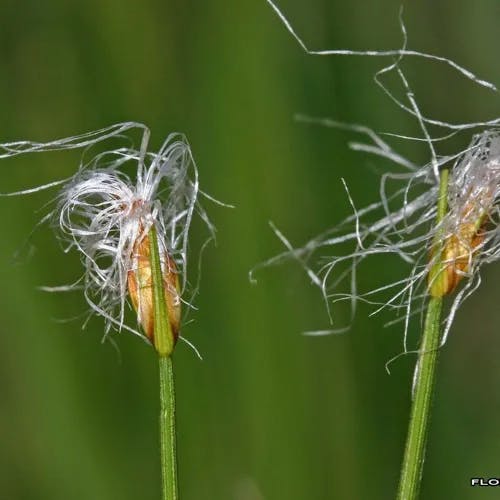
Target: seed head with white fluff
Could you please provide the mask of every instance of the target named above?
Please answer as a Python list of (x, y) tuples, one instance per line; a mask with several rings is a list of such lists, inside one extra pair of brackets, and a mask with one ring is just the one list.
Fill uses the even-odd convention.
[[(404, 325), (404, 352), (411, 351), (407, 338), (411, 318), (419, 316), (430, 296), (453, 296), (444, 324), (440, 343), (445, 343), (456, 312), (464, 300), (477, 289), (481, 281), (480, 266), (500, 259), (500, 131), (490, 129), (475, 135), (467, 148), (453, 155), (435, 157), (435, 161), (419, 166), (404, 158), (373, 131), (361, 126), (340, 124), (329, 120), (303, 119), (313, 123), (347, 129), (367, 135), (372, 142), (353, 142), (349, 144), (355, 150), (367, 152), (392, 160), (398, 168), (382, 175), (379, 188), (380, 200), (358, 209), (344, 181), (347, 197), (353, 209), (353, 215), (300, 247), (294, 247), (280, 230), (273, 228), (287, 250), (256, 267), (278, 264), (291, 258), (300, 263), (313, 283), (320, 288), (329, 312), (333, 303), (350, 301), (353, 315), (359, 300), (374, 305), (375, 313), (385, 309), (393, 310)], [(358, 287), (359, 266), (377, 255), (395, 255), (409, 265), (409, 273), (395, 281), (384, 283), (372, 290), (360, 291)], [(447, 212), (439, 224), (435, 223), (440, 194), (439, 173), (443, 168), (450, 171), (447, 187)], [(346, 327), (336, 324), (335, 317), (330, 316), (334, 328), (305, 332), (314, 335), (344, 332)], [(350, 241), (354, 245), (351, 251), (343, 250)]]
[[(0, 145), (0, 159), (25, 153), (84, 148), (90, 150), (98, 144), (111, 140), (126, 141), (127, 145), (96, 154), (90, 161), (81, 164), (76, 174), (68, 179), (7, 195), (22, 195), (56, 186), (60, 187), (56, 205), (47, 218), (52, 220), (67, 251), (77, 249), (84, 267), (83, 284), (85, 297), (93, 312), (105, 319), (107, 333), (112, 329), (125, 329), (152, 341), (154, 334), (151, 325), (152, 284), (149, 266), (149, 231), (154, 224), (157, 234), (164, 285), (171, 326), (176, 338), (179, 330), (181, 302), (190, 302), (182, 297), (187, 289), (188, 236), (193, 217), (197, 214), (208, 228), (211, 238), (215, 230), (198, 200), (199, 190), (197, 169), (185, 137), (180, 134), (170, 134), (157, 153), (148, 151), (149, 131), (144, 125), (131, 122), (116, 125), (94, 132), (46, 143), (37, 143), (24, 141)], [(125, 313), (129, 299), (137, 314), (137, 322), (142, 328), (126, 324)], [(141, 148), (131, 147), (128, 135), (134, 128), (142, 132)], [(54, 287), (58, 290), (70, 290), (75, 287)]]

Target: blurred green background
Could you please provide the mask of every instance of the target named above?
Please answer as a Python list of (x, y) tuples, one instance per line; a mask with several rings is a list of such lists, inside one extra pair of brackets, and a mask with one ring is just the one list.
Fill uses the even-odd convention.
[[(170, 131), (182, 131), (189, 137), (205, 191), (237, 207), (233, 210), (205, 204), (218, 228), (218, 243), (206, 251), (197, 312), (183, 333), (203, 352), (203, 363), (182, 343), (175, 352), (178, 404), (178, 449), (182, 500), (260, 500), (387, 499), (394, 498), (407, 425), (413, 357), (407, 356), (394, 363), (391, 377), (384, 370), (385, 361), (402, 350), (401, 326), (382, 328), (390, 315), (368, 318), (369, 307), (361, 307), (348, 335), (309, 339), (300, 332), (329, 326), (320, 295), (294, 262), (257, 273), (258, 285), (249, 284), (247, 270), (283, 249), (266, 222), (272, 219), (294, 244), (301, 244), (351, 212), (339, 178), (344, 176), (358, 207), (378, 199), (378, 170), (388, 166), (383, 161), (350, 152), (346, 144), (354, 135), (293, 122), (295, 112), (366, 124), (377, 130), (418, 135), (417, 124), (395, 107), (374, 85), (371, 75), (388, 60), (305, 56), (264, 0), (168, 0), (8, 1), (0, 2), (0, 141), (21, 139), (46, 140), (72, 135), (120, 121), (137, 120), (151, 127), (155, 148)], [(108, 343), (101, 344), (102, 320), (94, 319), (83, 332), (81, 319), (60, 323), (85, 311), (81, 294), (49, 295), (35, 287), (72, 282), (81, 272), (77, 255), (63, 255), (51, 231), (45, 227), (32, 237), (28, 251), (16, 257), (52, 193), (42, 193), (28, 197), (0, 199), (2, 230), (0, 250), (0, 498), (5, 500), (158, 499), (160, 491), (157, 440), (157, 365), (153, 350), (128, 333), (116, 337), (119, 353)], [(426, 499), (498, 498), (498, 489), (471, 489), (471, 476), (500, 476), (500, 358), (498, 266), (485, 268), (483, 288), (461, 309), (441, 359), (422, 495)], [(406, 5), (405, 16), (412, 48), (447, 56), (500, 85), (498, 58), (499, 0), (431, 0)], [(283, 0), (280, 4), (311, 48), (383, 49), (399, 47), (398, 1)], [(404, 67), (424, 114), (443, 120), (470, 121), (498, 116), (499, 97), (433, 62), (406, 60)], [(29, 155), (0, 165), (0, 192), (13, 191), (73, 174), (79, 154)], [(359, 279), (364, 291), (408, 272), (399, 261), (391, 258), (374, 262)], [(395, 147), (418, 163), (429, 160), (426, 146), (394, 140)], [(348, 321), (348, 310), (334, 309), (340, 322)], [(465, 136), (454, 144), (463, 147), (469, 140)]]

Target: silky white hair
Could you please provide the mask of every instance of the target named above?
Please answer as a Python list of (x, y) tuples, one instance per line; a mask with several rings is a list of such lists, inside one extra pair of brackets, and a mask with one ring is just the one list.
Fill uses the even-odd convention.
[[(144, 124), (127, 122), (79, 135), (44, 143), (23, 141), (0, 144), (0, 159), (27, 153), (73, 149), (84, 149), (85, 153), (76, 173), (69, 178), (5, 195), (10, 196), (24, 195), (58, 186), (55, 206), (42, 221), (53, 221), (66, 252), (75, 249), (80, 255), (84, 270), (82, 279), (70, 286), (42, 287), (48, 291), (67, 291), (83, 285), (84, 294), (92, 312), (104, 318), (106, 326), (105, 332), (125, 329), (146, 339), (137, 326), (124, 323), (127, 300), (127, 273), (134, 267), (133, 248), (148, 232), (152, 224), (156, 226), (161, 254), (167, 252), (175, 260), (181, 283), (181, 296), (188, 288), (188, 238), (192, 220), (196, 213), (208, 229), (210, 239), (215, 237), (215, 228), (199, 202), (199, 194), (215, 201), (199, 189), (198, 171), (186, 138), (181, 134), (170, 134), (156, 153), (148, 150), (150, 131)], [(96, 153), (88, 162), (84, 158), (99, 144), (106, 144), (111, 138), (127, 145)], [(141, 133), (140, 148), (134, 148), (130, 134), (135, 129)], [(182, 301), (189, 305), (190, 297)]]
[[(293, 259), (299, 262), (312, 282), (321, 290), (333, 328), (312, 331), (305, 334), (320, 335), (345, 332), (350, 326), (336, 325), (331, 315), (331, 305), (339, 301), (349, 300), (353, 317), (358, 301), (364, 301), (375, 306), (374, 314), (384, 309), (394, 310), (398, 317), (388, 324), (400, 321), (404, 324), (404, 353), (415, 351), (408, 346), (408, 331), (411, 318), (423, 312), (428, 296), (428, 275), (431, 267), (453, 264), (449, 261), (440, 262), (441, 254), (432, 255), (431, 250), (438, 235), (443, 241), (458, 233), (461, 224), (466, 224), (483, 214), (487, 214), (485, 225), (481, 231), (482, 241), (476, 248), (464, 241), (464, 248), (469, 248), (467, 271), (462, 271), (464, 284), (454, 296), (443, 325), (441, 345), (445, 343), (452, 323), (460, 304), (478, 288), (481, 282), (479, 270), (482, 264), (500, 259), (499, 203), (500, 199), (500, 133), (496, 128), (500, 123), (500, 118), (471, 123), (449, 123), (426, 116), (420, 110), (415, 96), (399, 65), (402, 57), (418, 57), (444, 63), (475, 84), (496, 91), (496, 87), (449, 59), (407, 49), (407, 33), (400, 14), (400, 25), (403, 37), (402, 49), (355, 51), (346, 49), (310, 50), (283, 13), (272, 0), (266, 0), (289, 32), (307, 54), (323, 56), (348, 56), (391, 57), (393, 61), (374, 75), (375, 82), (398, 107), (416, 119), (422, 132), (422, 137), (409, 137), (392, 134), (400, 139), (424, 142), (429, 150), (429, 163), (419, 165), (404, 157), (376, 132), (363, 125), (348, 124), (327, 118), (313, 118), (298, 114), (297, 121), (340, 129), (368, 137), (368, 141), (355, 141), (348, 143), (351, 149), (390, 160), (396, 168), (382, 175), (379, 187), (379, 201), (358, 209), (344, 179), (341, 179), (354, 214), (300, 247), (295, 247), (283, 233), (271, 223), (274, 232), (286, 247), (285, 251), (256, 266), (249, 275), (252, 281), (257, 269)], [(368, 258), (391, 253), (409, 265), (410, 272), (400, 279), (366, 292), (358, 291), (358, 266)], [(448, 140), (456, 134), (479, 129), (483, 131), (474, 135), (466, 149), (442, 157), (436, 153), (436, 143)], [(450, 169), (447, 193), (448, 211), (439, 225), (435, 223), (440, 190), (440, 173), (441, 169)], [(387, 88), (381, 77), (390, 72), (396, 72), (407, 100), (403, 101)], [(446, 130), (441, 137), (433, 138), (427, 129), (431, 126)], [(354, 247), (345, 254), (343, 250), (350, 241)], [(464, 210), (470, 203), (473, 210)], [(469, 219), (463, 220), (465, 212)]]

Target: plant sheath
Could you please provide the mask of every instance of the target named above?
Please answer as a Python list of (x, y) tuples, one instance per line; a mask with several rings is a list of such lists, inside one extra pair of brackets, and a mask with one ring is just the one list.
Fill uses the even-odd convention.
[[(402, 500), (414, 500), (418, 498), (425, 454), (427, 432), (429, 424), (438, 353), (440, 342), (440, 328), (443, 297), (430, 297), (427, 310), (414, 383), (413, 400), (410, 419), (397, 499)], [(434, 251), (439, 250), (442, 244), (442, 235), (440, 229), (440, 224), (447, 211), (448, 170), (442, 170), (440, 176), (440, 185), (436, 224), (437, 230), (434, 242)], [(443, 266), (439, 259), (433, 266)], [(432, 275), (437, 274), (431, 270)]]
[(171, 355), (174, 345), (174, 338), (172, 334), (165, 297), (160, 255), (156, 229), (153, 224), (149, 233), (153, 293), (154, 311), (154, 343), (159, 356), (160, 404), (160, 417), (159, 421), (160, 429), (161, 472), (162, 476), (162, 500), (178, 500), (176, 441), (175, 408), (175, 392), (172, 360)]

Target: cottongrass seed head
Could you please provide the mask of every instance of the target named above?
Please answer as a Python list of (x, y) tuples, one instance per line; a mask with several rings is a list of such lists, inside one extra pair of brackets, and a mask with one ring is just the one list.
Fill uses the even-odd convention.
[[(57, 186), (59, 190), (55, 200), (55, 207), (42, 221), (53, 221), (66, 252), (76, 248), (84, 267), (83, 277), (74, 285), (59, 287), (43, 287), (49, 291), (66, 291), (81, 287), (92, 312), (105, 319), (105, 336), (112, 330), (127, 330), (153, 342), (151, 269), (149, 263), (149, 231), (154, 224), (157, 234), (169, 321), (176, 338), (179, 331), (181, 301), (190, 306), (190, 298), (185, 298), (188, 287), (188, 237), (193, 216), (198, 215), (207, 227), (211, 238), (216, 231), (198, 200), (200, 193), (197, 169), (188, 143), (182, 134), (170, 134), (157, 152), (148, 151), (150, 130), (140, 123), (128, 122), (81, 135), (45, 143), (23, 141), (0, 145), (0, 159), (26, 153), (84, 148), (85, 152), (77, 172), (70, 178), (7, 195), (23, 195)], [(125, 145), (95, 154), (88, 162), (84, 158), (99, 144), (117, 140)], [(126, 324), (127, 304), (130, 299), (137, 316), (137, 324)], [(135, 129), (141, 133), (140, 148), (133, 147), (129, 134)]]
[[(481, 282), (480, 268), (484, 264), (500, 259), (500, 130), (491, 129), (475, 135), (466, 149), (454, 155), (438, 157), (427, 165), (417, 166), (401, 156), (376, 134), (363, 127), (349, 126), (359, 132), (367, 133), (374, 143), (353, 142), (350, 147), (392, 159), (401, 168), (394, 172), (387, 172), (382, 175), (379, 189), (380, 200), (360, 209), (356, 208), (347, 184), (343, 181), (353, 214), (332, 229), (311, 240), (302, 247), (295, 248), (283, 234), (273, 226), (276, 233), (286, 247), (286, 251), (264, 262), (263, 266), (273, 265), (294, 258), (305, 269), (311, 281), (321, 289), (331, 320), (335, 324), (331, 311), (332, 304), (349, 300), (353, 316), (358, 302), (362, 301), (376, 306), (373, 315), (387, 308), (397, 312), (397, 319), (389, 323), (404, 322), (404, 352), (410, 352), (407, 341), (411, 317), (422, 315), (428, 296), (442, 297), (456, 292), (444, 322), (441, 344), (445, 343), (453, 320), (460, 304), (477, 289)], [(410, 266), (407, 276), (364, 293), (358, 289), (359, 266), (374, 255), (394, 255)], [(342, 327), (306, 332), (312, 335), (345, 332), (349, 327)], [(446, 211), (440, 221), (436, 222), (441, 195), (445, 197)], [(440, 184), (441, 175), (435, 176), (436, 166), (438, 172), (449, 171), (445, 191)], [(324, 125), (338, 126), (338, 122), (323, 119), (315, 121)], [(350, 241), (353, 245), (352, 250), (341, 253)]]
[[(318, 56), (345, 56), (390, 57), (392, 62), (375, 73), (374, 82), (397, 107), (415, 119), (421, 131), (420, 137), (409, 137), (398, 134), (389, 134), (399, 139), (425, 144), (429, 152), (429, 162), (423, 165), (416, 164), (399, 153), (379, 134), (366, 126), (349, 124), (325, 118), (297, 117), (299, 122), (336, 128), (367, 137), (369, 141), (355, 141), (348, 143), (352, 150), (388, 159), (396, 167), (380, 177), (379, 200), (362, 208), (357, 208), (346, 181), (342, 180), (353, 214), (335, 226), (300, 247), (295, 247), (284, 234), (272, 224), (273, 229), (286, 248), (284, 252), (258, 265), (255, 269), (293, 259), (299, 262), (314, 285), (320, 287), (333, 328), (305, 332), (311, 335), (340, 333), (349, 329), (349, 325), (338, 325), (332, 313), (332, 304), (342, 301), (350, 301), (352, 319), (359, 301), (375, 305), (372, 315), (388, 308), (396, 313), (396, 319), (388, 323), (402, 322), (404, 326), (403, 353), (417, 352), (417, 347), (410, 348), (408, 338), (409, 326), (414, 316), (423, 321), (422, 315), (430, 296), (441, 297), (448, 295), (453, 297), (443, 324), (441, 346), (445, 343), (458, 308), (481, 284), (480, 268), (483, 264), (497, 261), (500, 256), (499, 204), (500, 198), (500, 118), (474, 123), (449, 123), (429, 117), (421, 111), (414, 93), (401, 67), (402, 59), (416, 57), (443, 63), (473, 83), (496, 92), (495, 85), (479, 78), (467, 69), (446, 58), (407, 49), (407, 33), (400, 12), (400, 25), (403, 43), (401, 49), (356, 51), (344, 49), (310, 50), (283, 13), (272, 0), (266, 0), (285, 27), (307, 54)], [(358, 289), (360, 266), (368, 259), (372, 262), (375, 255), (395, 255), (410, 267), (407, 275), (366, 292)], [(468, 134), (475, 130), (483, 131), (474, 135), (465, 149), (451, 155), (440, 155), (435, 151), (439, 145), (458, 134)], [(393, 92), (383, 80), (390, 73), (395, 74), (400, 85), (398, 92)], [(429, 131), (439, 131), (434, 138)]]

